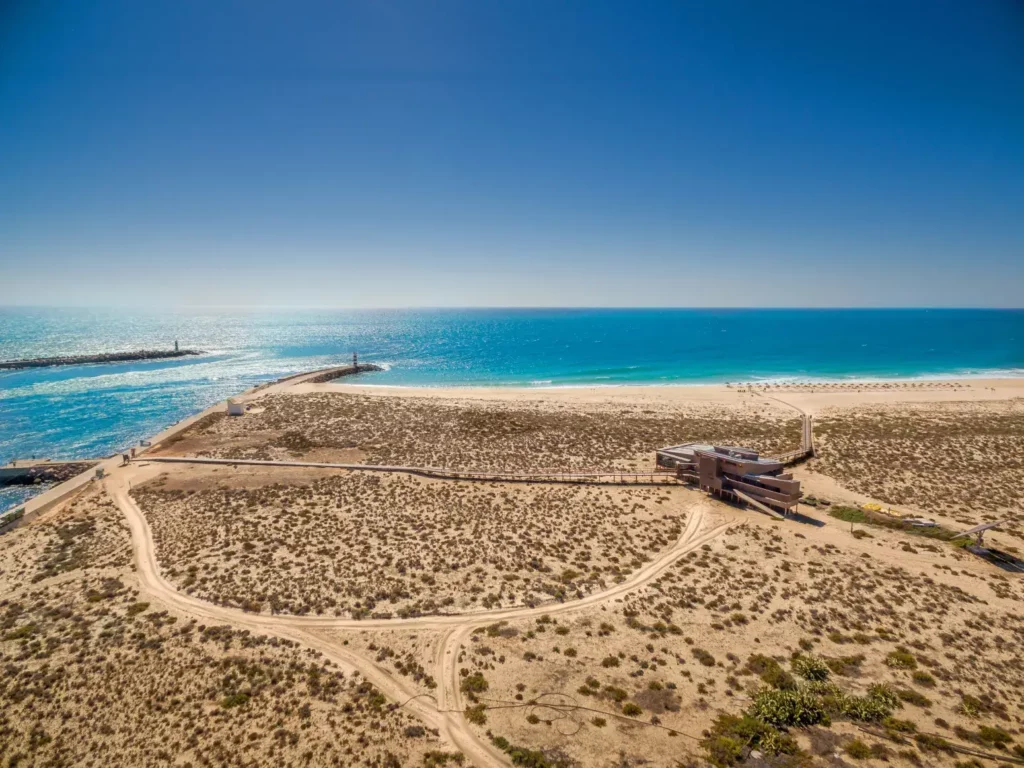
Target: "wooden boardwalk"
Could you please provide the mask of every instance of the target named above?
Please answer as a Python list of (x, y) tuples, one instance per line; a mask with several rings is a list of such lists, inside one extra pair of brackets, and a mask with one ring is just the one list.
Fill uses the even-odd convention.
[(799, 463), (814, 455), (813, 430), (812, 417), (802, 413), (801, 417), (802, 423), (802, 434), (800, 447), (791, 451), (771, 457), (787, 465)]
[(164, 457), (145, 456), (136, 458), (136, 462), (179, 463), (238, 466), (257, 466), (331, 469), (355, 471), (411, 474), (434, 479), (510, 483), (628, 485), (681, 485), (673, 473), (663, 472), (634, 473), (611, 471), (584, 473), (513, 473), (489, 471), (461, 470), (444, 468), (312, 462), (273, 460), (205, 458), (195, 457)]
[(777, 397), (755, 390), (751, 390), (754, 394), (777, 402), (799, 413), (801, 420), (801, 442), (800, 447), (791, 451), (770, 457), (787, 465), (797, 464), (814, 455), (813, 428), (812, 417), (799, 407)]

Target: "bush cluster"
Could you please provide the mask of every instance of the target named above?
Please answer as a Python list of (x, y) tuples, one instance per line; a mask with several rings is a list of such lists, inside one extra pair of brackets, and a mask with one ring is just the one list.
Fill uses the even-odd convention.
[[(850, 696), (833, 684), (819, 679), (791, 688), (763, 688), (757, 692), (751, 705), (743, 715), (720, 715), (702, 743), (708, 761), (719, 768), (726, 768), (742, 762), (752, 749), (757, 749), (766, 755), (798, 755), (798, 745), (787, 732), (788, 728), (831, 724), (832, 719), (841, 718), (865, 722), (880, 722), (888, 720), (894, 711), (902, 706), (899, 694), (887, 685), (872, 685), (864, 696)], [(892, 721), (894, 728), (902, 721)], [(755, 667), (762, 659), (755, 659)]]
[(828, 679), (830, 672), (829, 666), (822, 660), (816, 657), (807, 655), (800, 655), (793, 659), (791, 665), (794, 673), (807, 680), (812, 681), (822, 682)]

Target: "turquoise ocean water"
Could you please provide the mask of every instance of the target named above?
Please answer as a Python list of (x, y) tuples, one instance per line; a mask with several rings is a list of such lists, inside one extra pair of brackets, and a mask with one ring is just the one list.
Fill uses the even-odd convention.
[[(0, 373), (0, 462), (29, 457), (76, 458), (111, 454), (215, 402), (260, 382), (345, 361), (355, 349), (362, 360), (385, 364), (387, 371), (362, 378), (361, 383), (426, 386), (457, 385), (557, 386), (736, 382), (740, 381), (1024, 375), (1024, 310), (457, 310), (252, 312), (240, 311), (182, 311), (166, 312), (39, 309), (0, 309), (0, 359), (172, 347), (175, 338), (185, 347), (205, 349), (205, 356), (163, 362), (80, 366)], [(20, 501), (22, 492), (0, 491), (0, 509)]]

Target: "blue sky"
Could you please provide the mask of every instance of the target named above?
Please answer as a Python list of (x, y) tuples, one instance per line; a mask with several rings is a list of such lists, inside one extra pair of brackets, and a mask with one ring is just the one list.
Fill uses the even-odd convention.
[(708, 306), (1022, 306), (1024, 302), (1024, 5), (1013, 0), (976, 2), (529, 2), (257, 2), (93, 0), (86, 2), (0, 2), (0, 304), (415, 306), (551, 305)]

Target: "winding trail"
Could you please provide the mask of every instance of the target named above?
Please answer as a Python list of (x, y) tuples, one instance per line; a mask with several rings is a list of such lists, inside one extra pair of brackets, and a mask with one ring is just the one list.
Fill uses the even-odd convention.
[[(653, 581), (681, 557), (724, 533), (733, 524), (727, 521), (707, 526), (710, 503), (702, 498), (688, 515), (684, 529), (678, 540), (622, 583), (571, 602), (542, 604), (534, 607), (497, 609), (457, 615), (436, 615), (399, 619), (349, 619), (333, 617), (250, 614), (239, 609), (217, 605), (180, 592), (163, 576), (157, 559), (152, 532), (144, 514), (130, 495), (131, 482), (143, 481), (154, 474), (155, 468), (130, 465), (113, 470), (103, 482), (106, 491), (124, 514), (130, 528), (133, 553), (141, 589), (163, 603), (203, 621), (225, 623), (239, 628), (292, 640), (317, 651), (349, 673), (357, 672), (393, 701), (400, 702), (426, 725), (437, 729), (443, 738), (460, 750), (476, 768), (511, 765), (506, 755), (472, 730), (462, 714), (465, 706), (460, 689), (458, 658), (462, 647), (475, 629), (500, 621), (570, 613), (620, 597)], [(371, 629), (400, 629), (436, 631), (441, 635), (433, 654), (433, 675), (439, 686), (433, 696), (425, 696), (412, 682), (393, 674), (382, 665), (355, 652), (327, 631), (357, 631)]]

